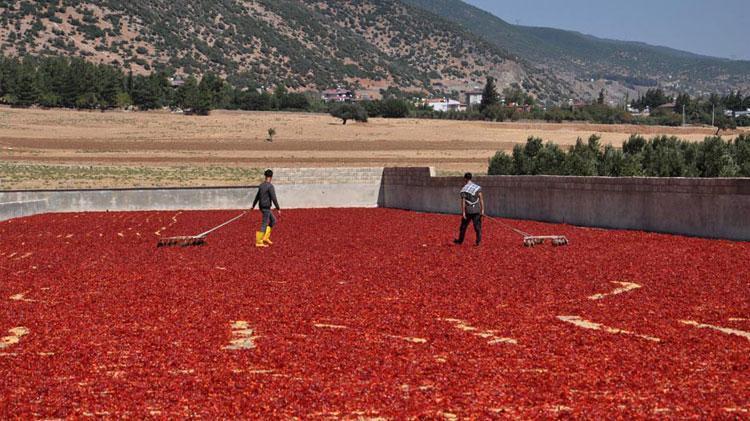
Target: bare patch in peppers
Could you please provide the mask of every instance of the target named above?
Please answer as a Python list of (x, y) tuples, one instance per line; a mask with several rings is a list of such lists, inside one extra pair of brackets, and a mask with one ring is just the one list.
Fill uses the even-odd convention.
[(10, 347), (20, 342), (21, 338), (29, 334), (29, 329), (22, 327), (16, 327), (9, 330), (10, 335), (0, 338), (0, 349), (5, 349)]
[(488, 340), (487, 343), (491, 345), (503, 343), (504, 344), (511, 344), (515, 345), (518, 344), (516, 339), (496, 336), (497, 331), (491, 330), (481, 330), (473, 326), (462, 320), (450, 318), (444, 318), (439, 320), (451, 323), (458, 329), (463, 331), (472, 333), (475, 336)]
[(250, 328), (248, 322), (244, 321), (236, 321), (232, 323), (232, 338), (229, 345), (223, 348), (227, 350), (241, 350), (252, 349), (256, 347), (254, 340), (258, 338), (257, 336), (253, 336), (254, 330)]
[(660, 342), (661, 339), (651, 336), (639, 334), (629, 331), (610, 327), (583, 319), (579, 316), (557, 316), (558, 319), (564, 322), (569, 323), (581, 328), (593, 330), (603, 331), (608, 333), (617, 334), (629, 335), (655, 342)]
[(601, 293), (593, 295), (587, 298), (591, 300), (600, 300), (610, 296), (622, 294), (631, 291), (642, 288), (642, 286), (638, 284), (629, 282), (611, 282), (622, 286), (608, 293)]
[(707, 324), (700, 323), (695, 321), (681, 320), (680, 322), (683, 324), (695, 327), (701, 329), (709, 329), (717, 331), (729, 335), (733, 335), (743, 337), (750, 340), (750, 332), (729, 328)]

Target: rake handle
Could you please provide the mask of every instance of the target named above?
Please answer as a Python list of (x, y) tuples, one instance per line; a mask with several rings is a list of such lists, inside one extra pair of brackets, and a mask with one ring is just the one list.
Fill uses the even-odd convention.
[(524, 237), (532, 237), (531, 235), (527, 233), (517, 229), (507, 224), (506, 224), (499, 220), (491, 217), (487, 216), (488, 219), (505, 227), (506, 228), (511, 230), (520, 235)]
[(202, 238), (207, 236), (213, 232), (239, 219), (245, 215), (249, 211), (243, 211), (241, 214), (215, 227), (205, 232), (195, 236), (197, 238)]

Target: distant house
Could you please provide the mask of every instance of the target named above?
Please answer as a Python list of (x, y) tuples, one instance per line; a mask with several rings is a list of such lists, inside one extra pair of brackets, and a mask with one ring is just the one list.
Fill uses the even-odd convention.
[(339, 88), (334, 89), (329, 89), (322, 92), (321, 99), (325, 102), (352, 102), (355, 98), (355, 92), (351, 90), (347, 89)]
[(628, 105), (626, 110), (634, 116), (642, 116), (646, 117), (650, 116), (651, 111), (650, 107), (646, 106), (644, 110), (640, 110), (639, 108)]
[(184, 85), (185, 83), (181, 76), (177, 75), (176, 76), (169, 78), (169, 82), (172, 88), (178, 88)]
[(483, 91), (479, 90), (475, 90), (473, 91), (469, 91), (464, 93), (465, 100), (465, 104), (470, 107), (480, 106), (483, 98)]
[(462, 104), (458, 101), (452, 99), (440, 98), (437, 99), (428, 99), (424, 101), (425, 106), (431, 108), (435, 111), (447, 112), (450, 111), (466, 111), (466, 105)]
[(513, 109), (517, 112), (520, 113), (528, 113), (532, 111), (532, 109), (531, 105), (526, 104), (522, 105), (520, 105), (514, 103), (506, 107), (506, 108)]
[(667, 111), (671, 111), (675, 109), (676, 105), (675, 101), (670, 103), (668, 103), (660, 105), (656, 108), (659, 110)]

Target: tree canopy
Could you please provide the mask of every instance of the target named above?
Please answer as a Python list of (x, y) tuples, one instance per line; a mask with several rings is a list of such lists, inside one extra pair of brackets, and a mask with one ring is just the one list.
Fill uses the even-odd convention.
[(541, 138), (530, 137), (525, 145), (516, 145), (510, 155), (504, 152), (499, 152), (491, 159), (488, 171), (489, 175), (550, 175), (595, 176), (698, 177), (750, 177), (750, 135), (742, 134), (730, 142), (716, 136), (708, 137), (702, 142), (698, 143), (682, 140), (675, 137), (660, 136), (649, 139), (634, 135), (624, 142), (621, 149), (608, 145), (602, 148), (599, 136), (593, 135), (585, 143), (581, 138), (566, 151), (552, 142), (544, 143)]
[(494, 78), (490, 76), (488, 77), (483, 91), (482, 98), (480, 105), (480, 111), (483, 111), (492, 106), (499, 105), (500, 102)]
[(366, 110), (361, 105), (352, 103), (339, 103), (332, 106), (330, 112), (331, 115), (342, 120), (345, 126), (350, 119), (358, 122), (368, 122), (368, 116)]

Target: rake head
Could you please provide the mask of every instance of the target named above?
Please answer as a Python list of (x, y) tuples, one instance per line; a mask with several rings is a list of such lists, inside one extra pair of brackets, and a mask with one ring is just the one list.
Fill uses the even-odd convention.
[(564, 236), (528, 236), (524, 238), (524, 246), (528, 247), (532, 247), (543, 244), (546, 240), (550, 240), (553, 246), (565, 246), (569, 244), (568, 239)]
[(182, 247), (197, 246), (203, 245), (205, 242), (205, 237), (197, 236), (183, 236), (177, 237), (163, 238), (158, 240), (157, 247), (167, 247), (178, 246)]

